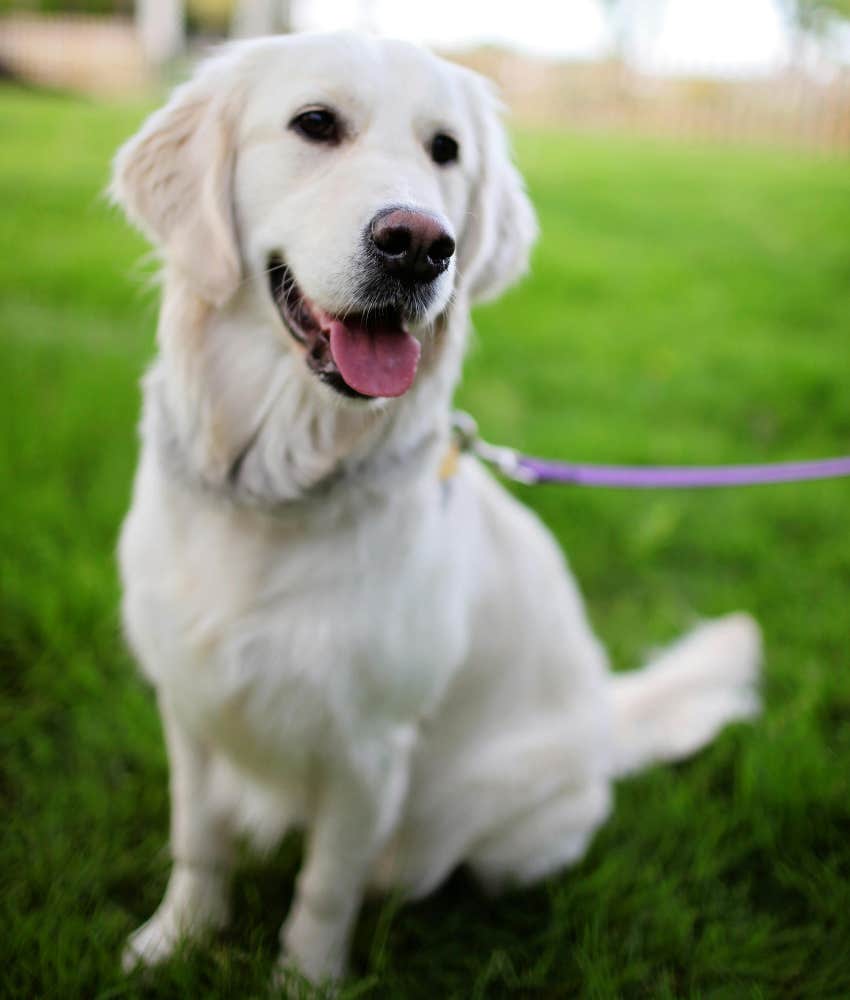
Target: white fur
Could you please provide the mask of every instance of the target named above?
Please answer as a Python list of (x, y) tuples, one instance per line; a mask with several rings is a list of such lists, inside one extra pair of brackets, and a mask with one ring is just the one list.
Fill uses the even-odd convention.
[[(264, 40), (231, 47), (199, 70), (117, 155), (113, 192), (164, 256), (164, 291), (157, 360), (146, 380), (141, 460), (120, 546), (126, 632), (143, 670), (157, 689), (171, 767), (173, 873), (160, 909), (128, 942), (125, 964), (164, 960), (179, 941), (225, 922), (232, 838), (245, 831), (267, 845), (291, 824), (306, 828), (306, 857), (282, 936), (283, 958), (314, 980), (341, 975), (362, 893), (371, 884), (424, 894), (463, 861), (491, 886), (530, 882), (578, 859), (610, 808), (612, 779), (643, 764), (694, 752), (727, 721), (754, 713), (759, 641), (755, 623), (741, 615), (703, 626), (645, 671), (612, 679), (564, 559), (543, 526), (468, 456), (448, 484), (438, 478), (472, 302), (499, 294), (525, 267), (536, 226), (485, 82), (411, 46), (333, 34)], [(440, 279), (434, 307), (417, 330), (424, 352), (414, 387), (400, 399), (367, 403), (344, 400), (313, 377), (273, 305), (264, 272), (270, 251), (282, 249), (302, 289), (329, 312), (351, 308), (361, 233), (375, 211), (400, 202), (437, 214), (458, 240), (457, 263)], [(339, 148), (310, 146), (285, 126), (301, 106), (318, 101), (334, 104), (349, 120), (352, 134)], [(461, 163), (440, 168), (426, 154), (430, 135), (447, 128), (461, 141)]]

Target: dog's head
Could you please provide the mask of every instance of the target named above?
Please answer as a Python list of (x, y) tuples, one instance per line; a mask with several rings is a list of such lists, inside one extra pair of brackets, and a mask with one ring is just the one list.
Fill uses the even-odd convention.
[(248, 285), (257, 293), (290, 349), (299, 352), (316, 381), (352, 398), (401, 396), (414, 381), (425, 331), (437, 328), (456, 298), (468, 304), (494, 297), (523, 272), (536, 230), (534, 216), (510, 157), (493, 95), (484, 79), (412, 46), (348, 35), (303, 35), (236, 44), (203, 65), (118, 153), (112, 190), (130, 217), (160, 249), (167, 263), (206, 304), (221, 309)]

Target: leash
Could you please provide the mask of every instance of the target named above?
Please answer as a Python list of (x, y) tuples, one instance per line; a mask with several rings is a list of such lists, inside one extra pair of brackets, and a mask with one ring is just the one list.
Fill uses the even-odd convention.
[(850, 477), (850, 456), (813, 460), (761, 464), (706, 466), (633, 466), (559, 462), (526, 455), (506, 447), (493, 445), (481, 439), (476, 422), (470, 414), (459, 411), (453, 414), (452, 427), (455, 445), (458, 451), (470, 453), (496, 468), (503, 476), (528, 485), (554, 483), (580, 486), (634, 489), (680, 489), (762, 485)]

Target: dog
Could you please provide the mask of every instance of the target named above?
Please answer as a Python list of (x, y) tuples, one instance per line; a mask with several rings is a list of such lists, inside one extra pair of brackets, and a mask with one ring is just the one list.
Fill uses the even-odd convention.
[(640, 671), (614, 675), (591, 629), (576, 584), (547, 529), (467, 454), (450, 476), (439, 472), (450, 445), (450, 404), (461, 370), (471, 305), (497, 296), (524, 273), (538, 228), (487, 81), (406, 43), (332, 33), (234, 43), (205, 62), (117, 153), (111, 194), (161, 254), (163, 287), (156, 360), (145, 378), (140, 461), (119, 547), (125, 636), (157, 695), (170, 765), (172, 871), (161, 907), (128, 939), (125, 968), (166, 960), (181, 940), (192, 940), (226, 923), (234, 841), (245, 835), (267, 847), (293, 826), (305, 831), (305, 856), (282, 933), (281, 976), (294, 968), (315, 983), (344, 975), (349, 940), (364, 892), (374, 887), (422, 897), (462, 863), (489, 889), (530, 884), (579, 860), (611, 809), (613, 781), (652, 762), (679, 759), (705, 745), (725, 723), (757, 713), (760, 637), (756, 623), (743, 612), (701, 625)]

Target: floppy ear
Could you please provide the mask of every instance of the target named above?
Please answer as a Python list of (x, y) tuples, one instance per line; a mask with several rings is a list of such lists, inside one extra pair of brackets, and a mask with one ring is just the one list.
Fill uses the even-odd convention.
[(479, 174), (470, 207), (466, 229), (462, 237), (459, 264), (460, 274), (466, 285), (471, 302), (476, 303), (496, 298), (528, 269), (530, 251), (538, 233), (536, 216), (526, 193), (523, 180), (513, 163), (507, 138), (501, 119), (502, 108), (489, 81), (467, 70), (464, 74), (470, 109), (476, 125), (480, 155)]
[(139, 132), (120, 149), (115, 158), (110, 192), (113, 200), (122, 205), (129, 219), (162, 251), (167, 263), (183, 273), (202, 299), (218, 307), (236, 291), (241, 275), (240, 255), (234, 225), (232, 201), (234, 93), (225, 76), (222, 59), (204, 64), (192, 80), (176, 89), (166, 106), (149, 117)]

